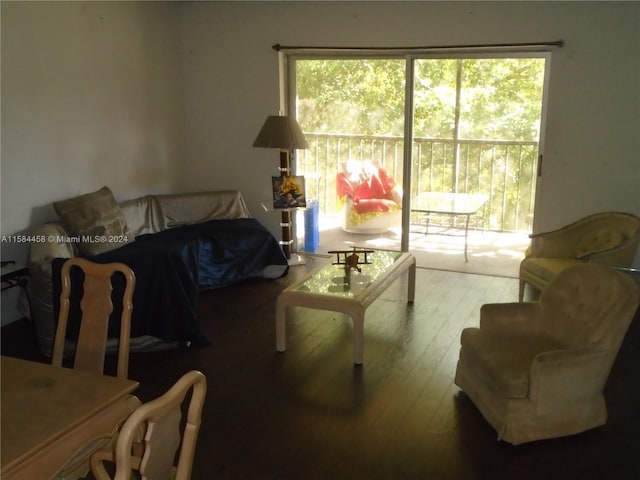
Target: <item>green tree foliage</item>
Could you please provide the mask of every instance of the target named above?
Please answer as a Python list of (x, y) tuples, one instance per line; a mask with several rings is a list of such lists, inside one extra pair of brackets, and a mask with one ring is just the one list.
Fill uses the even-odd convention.
[(460, 137), (470, 139), (482, 139), (532, 141), (537, 141), (539, 136), (544, 70), (544, 60), (533, 58), (506, 58), (504, 59), (479, 59), (462, 61), (461, 116)]
[[(497, 59), (439, 59), (417, 60), (415, 64), (414, 104), (414, 134), (418, 137), (446, 139), (454, 137), (456, 122), (456, 104), (459, 109), (458, 138), (481, 140), (492, 139), (534, 141), (538, 139), (544, 65), (544, 60), (539, 58), (501, 58)], [(297, 99), (297, 116), (305, 131), (316, 133), (347, 133), (367, 135), (393, 135), (402, 136), (404, 127), (405, 61), (397, 59), (325, 59), (321, 60), (301, 60), (296, 63)]]
[(403, 135), (404, 113), (405, 65), (404, 60), (386, 60), (368, 59), (366, 60), (306, 60), (297, 62), (297, 117), (304, 131), (316, 133), (346, 133), (370, 135)]
[(414, 136), (427, 138), (442, 139), (448, 139), (453, 138), (455, 127), (456, 85), (456, 79), (458, 60), (452, 59), (444, 60), (420, 60), (415, 63), (414, 102)]

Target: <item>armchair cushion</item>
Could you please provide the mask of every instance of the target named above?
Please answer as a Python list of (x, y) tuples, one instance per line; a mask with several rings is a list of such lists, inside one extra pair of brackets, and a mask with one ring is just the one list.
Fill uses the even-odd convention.
[[(526, 398), (529, 393), (529, 376), (531, 365), (538, 352), (560, 349), (560, 343), (547, 336), (541, 335), (531, 335), (485, 334), (478, 328), (470, 328), (464, 330), (462, 334), (461, 343), (465, 345), (465, 349), (461, 351), (461, 361), (475, 365), (475, 374), (482, 378), (492, 388), (503, 393), (507, 398)], [(509, 348), (510, 345), (518, 345), (517, 349)]]
[(521, 268), (525, 269), (529, 274), (544, 280), (548, 283), (560, 273), (567, 268), (582, 263), (580, 260), (569, 258), (546, 258), (542, 257), (538, 258), (534, 257), (526, 258), (522, 261)]

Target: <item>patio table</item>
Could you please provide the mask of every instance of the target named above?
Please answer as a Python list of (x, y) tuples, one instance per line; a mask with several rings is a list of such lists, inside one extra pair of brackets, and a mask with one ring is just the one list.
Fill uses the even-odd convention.
[[(411, 203), (411, 212), (419, 214), (421, 218), (425, 218), (427, 223), (418, 223), (425, 227), (425, 235), (429, 234), (429, 227), (430, 215), (435, 214), (439, 214), (451, 216), (465, 216), (464, 239), (464, 250), (465, 262), (468, 262), (468, 230), (470, 217), (478, 213), (488, 200), (488, 196), (481, 194), (455, 193), (441, 192), (426, 192), (419, 195), (416, 200)], [(452, 235), (450, 234), (436, 233), (440, 235)]]

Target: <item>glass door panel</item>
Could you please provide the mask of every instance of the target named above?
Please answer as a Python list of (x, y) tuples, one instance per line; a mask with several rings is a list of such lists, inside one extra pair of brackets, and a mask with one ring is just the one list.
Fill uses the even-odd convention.
[[(296, 162), (296, 175), (304, 175), (308, 199), (319, 203), (320, 252), (358, 247), (399, 249), (401, 232), (401, 204), (402, 200), (405, 63), (405, 59), (295, 59), (295, 114), (310, 144), (311, 149), (298, 151)], [(304, 220), (299, 212), (298, 231), (299, 235)]]
[[(415, 252), (423, 251), (443, 255), (456, 255), (461, 262), (468, 260), (468, 234), (492, 232), (527, 234), (531, 232), (540, 137), (546, 60), (544, 56), (508, 58), (448, 58), (418, 59), (414, 61), (413, 106), (413, 138), (411, 182), (411, 227), (408, 250)], [(435, 239), (432, 234), (452, 235), (460, 238)]]

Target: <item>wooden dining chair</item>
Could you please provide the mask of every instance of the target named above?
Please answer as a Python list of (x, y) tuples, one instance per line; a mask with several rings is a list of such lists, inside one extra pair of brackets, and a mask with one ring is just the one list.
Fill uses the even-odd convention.
[[(139, 472), (142, 480), (190, 480), (196, 444), (201, 422), (203, 405), (206, 393), (206, 378), (203, 373), (194, 370), (186, 373), (163, 395), (139, 407), (130, 415), (121, 428), (117, 438), (115, 450), (100, 450), (91, 457), (91, 470), (97, 480), (111, 480), (104, 463), (115, 463), (115, 473), (114, 480), (130, 480), (133, 470)], [(189, 391), (193, 391), (186, 409), (186, 421), (182, 423), (182, 405)], [(180, 445), (177, 464), (173, 464)], [(180, 424), (184, 424), (181, 434)]]
[[(129, 266), (118, 262), (103, 264), (96, 263), (80, 257), (67, 259), (61, 269), (61, 285), (60, 306), (51, 365), (62, 366), (67, 340), (67, 332), (72, 300), (72, 286), (76, 289), (78, 285), (71, 285), (82, 280), (81, 297), (79, 304), (81, 314), (78, 337), (75, 346), (73, 368), (91, 373), (104, 374), (104, 368), (110, 316), (113, 311), (112, 293), (114, 289), (115, 276), (122, 274), (124, 279), (118, 348), (117, 370), (116, 377), (127, 379), (128, 373), (131, 314), (133, 307), (132, 300), (135, 287), (135, 275)], [(96, 438), (70, 459), (56, 475), (57, 480), (75, 479), (85, 475), (89, 471), (91, 455), (98, 450), (113, 444), (114, 436), (101, 438)], [(82, 277), (77, 274), (82, 272)]]
[(61, 271), (62, 291), (60, 297), (60, 307), (52, 359), (52, 365), (62, 366), (67, 334), (67, 328), (70, 309), (70, 299), (73, 268), (79, 268), (84, 275), (82, 300), (80, 301), (81, 319), (75, 353), (73, 368), (95, 373), (103, 374), (110, 314), (114, 311), (111, 297), (113, 288), (112, 277), (120, 272), (125, 277), (125, 286), (122, 299), (122, 307), (118, 348), (117, 377), (128, 378), (128, 366), (133, 292), (135, 288), (135, 275), (129, 266), (119, 262), (103, 264), (95, 263), (83, 258), (76, 257), (68, 259), (63, 265)]

